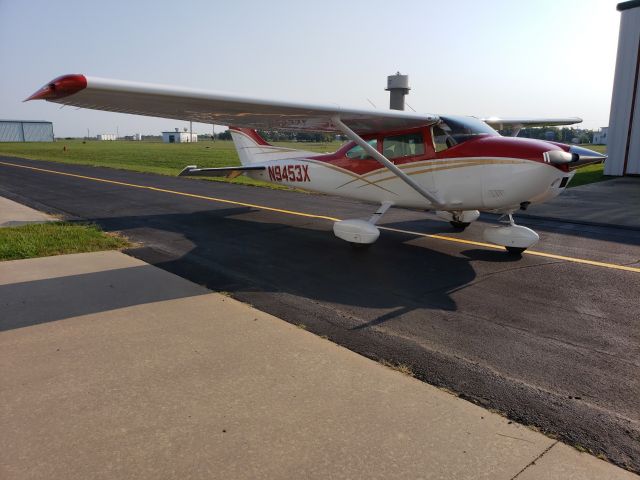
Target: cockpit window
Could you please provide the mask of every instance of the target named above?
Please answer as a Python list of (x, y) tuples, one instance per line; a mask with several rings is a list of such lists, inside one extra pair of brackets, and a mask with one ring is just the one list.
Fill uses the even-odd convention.
[(386, 158), (391, 159), (402, 157), (418, 155), (424, 154), (425, 152), (422, 132), (415, 133), (385, 137), (383, 140), (383, 151)]
[[(357, 145), (352, 148), (345, 153), (346, 157), (353, 159), (359, 159), (363, 160), (371, 157), (369, 155), (361, 146)], [(377, 139), (371, 139), (366, 142), (377, 150)]]
[(441, 121), (432, 127), (432, 135), (435, 151), (439, 152), (479, 136), (490, 135), (495, 136), (500, 134), (485, 123), (480, 120), (473, 117), (440, 117)]
[(443, 151), (452, 146), (455, 145), (451, 132), (447, 125), (440, 123), (432, 127), (432, 135), (434, 146), (435, 151), (439, 152)]

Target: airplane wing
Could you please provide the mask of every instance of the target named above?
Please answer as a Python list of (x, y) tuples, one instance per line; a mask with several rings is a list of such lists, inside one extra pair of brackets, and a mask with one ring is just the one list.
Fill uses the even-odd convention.
[(401, 111), (386, 111), (346, 108), (335, 105), (320, 105), (263, 99), (218, 92), (170, 86), (109, 79), (73, 74), (59, 77), (51, 81), (24, 101), (42, 99), (52, 102), (84, 108), (222, 125), (230, 125), (258, 129), (285, 129), (306, 131), (341, 132), (331, 120), (337, 117), (354, 131), (361, 134), (404, 129), (436, 123), (440, 119), (435, 115), (426, 115)]
[(540, 127), (545, 126), (556, 126), (571, 125), (582, 122), (582, 119), (578, 117), (556, 118), (508, 118), (490, 117), (480, 119), (495, 129), (514, 128)]

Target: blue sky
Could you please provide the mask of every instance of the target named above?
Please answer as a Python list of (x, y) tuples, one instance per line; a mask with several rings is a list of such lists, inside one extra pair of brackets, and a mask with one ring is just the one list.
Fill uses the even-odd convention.
[[(582, 116), (586, 127), (595, 128), (608, 123), (619, 23), (615, 0), (455, 1), (332, 1), (312, 2), (290, 1), (119, 1), (99, 2), (82, 1), (0, 0), (0, 118), (52, 120), (57, 136), (78, 136), (101, 133), (150, 134), (187, 125), (183, 122), (69, 108), (43, 102), (21, 103), (24, 98), (55, 76), (68, 73), (171, 84), (282, 99), (370, 107), (368, 99), (380, 108), (387, 108), (386, 76), (399, 70), (410, 75), (412, 90), (407, 101), (418, 112), (489, 116)], [(196, 124), (193, 131), (210, 132), (211, 126)]]

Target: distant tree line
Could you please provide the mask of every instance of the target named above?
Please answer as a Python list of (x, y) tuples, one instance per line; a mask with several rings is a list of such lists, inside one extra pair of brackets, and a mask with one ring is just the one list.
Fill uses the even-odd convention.
[[(272, 142), (288, 141), (301, 142), (315, 142), (320, 143), (333, 141), (335, 138), (335, 134), (325, 133), (295, 132), (291, 131), (273, 130), (258, 130), (258, 134), (267, 141)], [(231, 140), (232, 138), (229, 130), (222, 131), (215, 136), (217, 140)]]
[[(544, 127), (542, 128), (524, 128), (520, 130), (518, 137), (557, 141), (563, 143), (572, 143), (576, 138), (578, 143), (592, 143), (594, 131), (593, 130), (585, 129), (562, 127)], [(512, 133), (508, 130), (501, 130), (500, 133), (504, 135), (509, 135)]]
[[(556, 141), (563, 143), (572, 143), (576, 138), (578, 143), (592, 143), (594, 130), (576, 128), (560, 127), (551, 127), (541, 128), (525, 128), (521, 129), (518, 136), (524, 138), (529, 138)], [(336, 135), (328, 133), (319, 133), (299, 132), (276, 130), (258, 130), (258, 133), (266, 140), (270, 142), (288, 141), (307, 142), (330, 142), (336, 140)], [(215, 135), (215, 139), (220, 140), (230, 140), (232, 139), (229, 129)], [(508, 136), (512, 133), (509, 129), (500, 130), (501, 134)], [(342, 136), (340, 140), (345, 140)]]

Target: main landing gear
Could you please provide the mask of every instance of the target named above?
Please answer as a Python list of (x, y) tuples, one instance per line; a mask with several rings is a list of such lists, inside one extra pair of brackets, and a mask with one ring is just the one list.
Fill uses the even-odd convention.
[(337, 237), (350, 243), (354, 248), (359, 250), (366, 249), (372, 245), (378, 238), (380, 234), (379, 230), (375, 225), (386, 212), (393, 204), (392, 202), (384, 202), (370, 218), (368, 221), (359, 219), (350, 219), (335, 222), (333, 226), (334, 233)]
[(509, 226), (486, 228), (483, 233), (483, 236), (486, 241), (499, 245), (504, 246), (508, 253), (515, 255), (520, 255), (528, 248), (538, 242), (539, 238), (538, 234), (534, 231), (526, 227), (515, 224), (512, 213), (508, 213)]
[[(380, 219), (393, 204), (385, 201), (368, 220), (356, 219), (350, 219), (335, 222), (333, 226), (334, 235), (339, 238), (348, 242), (358, 250), (367, 249), (378, 239), (380, 232), (376, 225)], [(483, 235), (485, 240), (494, 244), (504, 246), (508, 253), (514, 255), (520, 255), (539, 240), (538, 234), (529, 228), (515, 224), (512, 213), (507, 213), (508, 221), (508, 226), (491, 227), (484, 230)], [(464, 211), (454, 212), (440, 211), (436, 212), (439, 217), (449, 221), (455, 226), (460, 225), (464, 227), (478, 218), (480, 212), (476, 211)]]

